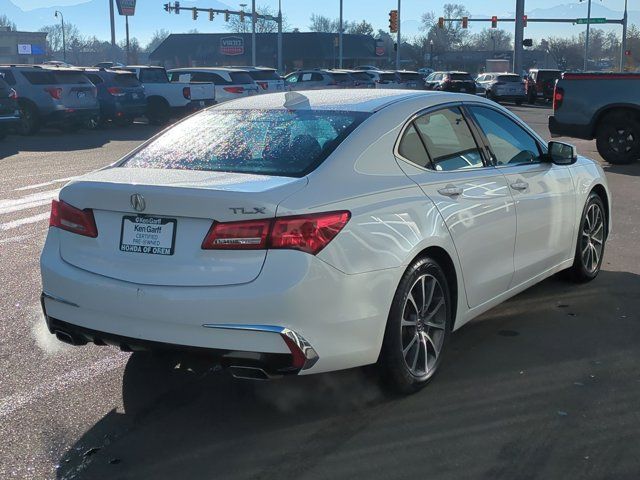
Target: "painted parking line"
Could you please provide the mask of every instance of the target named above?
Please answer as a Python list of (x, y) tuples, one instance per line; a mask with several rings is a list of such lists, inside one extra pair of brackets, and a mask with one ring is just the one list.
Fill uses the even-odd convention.
[(29, 185), (21, 187), (14, 189), (14, 191), (24, 191), (43, 187), (58, 184), (56, 183), (68, 182), (78, 177), (72, 176), (74, 177), (69, 177), (57, 179), (37, 184)]
[(38, 222), (47, 219), (51, 216), (49, 212), (43, 213), (27, 217), (4, 223), (0, 223), (0, 231), (4, 231), (9, 230), (20, 227), (20, 226)]
[(10, 199), (0, 200), (0, 214), (5, 214), (32, 208), (50, 203), (50, 201), (58, 196), (60, 189), (55, 189), (28, 195), (17, 199)]

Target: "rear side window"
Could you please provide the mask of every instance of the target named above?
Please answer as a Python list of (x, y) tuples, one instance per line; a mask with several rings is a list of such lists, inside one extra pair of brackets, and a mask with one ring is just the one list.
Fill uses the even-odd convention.
[(23, 71), (22, 74), (28, 82), (34, 85), (48, 85), (56, 83), (54, 76), (52, 72), (44, 71)]
[(422, 79), (422, 77), (417, 73), (411, 73), (401, 72), (399, 74), (402, 81), (418, 81)]
[(474, 80), (470, 77), (472, 76), (466, 73), (453, 73), (449, 75), (451, 79), (451, 80), (468, 81)]
[(96, 74), (86, 74), (87, 78), (95, 85), (97, 85), (103, 83), (103, 81), (101, 77)]
[(371, 77), (365, 72), (351, 72), (350, 74), (352, 78), (356, 79), (357, 80), (370, 81)]
[(200, 113), (178, 124), (131, 156), (120, 166), (132, 168), (155, 168), (217, 171), (300, 177), (315, 169), (369, 114), (363, 112), (262, 110), (209, 110)]
[(459, 108), (453, 107), (423, 115), (414, 121), (415, 127), (426, 147), (434, 169), (438, 171), (447, 171), (483, 167), (482, 156), (468, 125)]
[(0, 70), (0, 74), (2, 74), (7, 84), (11, 85), (15, 85), (16, 83), (15, 77), (14, 77), (13, 73), (9, 70)]
[(138, 87), (141, 85), (137, 77), (133, 74), (116, 74), (114, 78), (114, 82), (117, 86), (124, 87)]
[(403, 157), (420, 166), (425, 167), (429, 167), (429, 159), (423, 143), (413, 124), (411, 124), (405, 131), (398, 148), (398, 153)]
[(380, 80), (383, 82), (394, 82), (395, 80), (395, 74), (393, 73), (384, 73), (380, 74)]
[(242, 85), (247, 84), (252, 84), (254, 83), (252, 77), (246, 72), (230, 72), (230, 74), (231, 80), (233, 84), (238, 84)]
[(336, 83), (337, 82), (348, 82), (350, 78), (349, 79), (349, 74), (345, 73), (331, 73), (330, 75)]
[(281, 77), (273, 70), (257, 70), (255, 71), (248, 72), (251, 77), (255, 80), (261, 81), (270, 80), (281, 80)]
[(161, 69), (140, 69), (140, 78), (141, 82), (146, 83), (168, 83), (168, 79), (165, 70)]
[(541, 81), (555, 80), (561, 78), (561, 72), (557, 71), (540, 71), (539, 70), (537, 79)]
[(53, 83), (65, 85), (82, 84), (89, 84), (90, 82), (86, 75), (80, 72), (74, 72), (54, 71), (53, 73), (55, 82)]
[(515, 75), (501, 75), (497, 77), (497, 80), (502, 82), (517, 83), (522, 82), (522, 80), (519, 76)]

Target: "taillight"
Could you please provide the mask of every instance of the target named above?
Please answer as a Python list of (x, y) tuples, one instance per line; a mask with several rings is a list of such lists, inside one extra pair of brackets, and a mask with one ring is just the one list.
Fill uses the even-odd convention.
[(267, 90), (268, 86), (268, 83), (266, 82), (256, 82), (263, 90)]
[(559, 109), (562, 105), (564, 96), (564, 90), (556, 85), (554, 88), (553, 101), (553, 109), (554, 111)]
[(202, 243), (202, 249), (223, 249), (228, 250), (249, 249), (253, 250), (266, 249), (291, 249), (298, 250), (315, 255), (328, 245), (344, 227), (350, 218), (350, 212), (346, 211), (284, 217), (267, 220), (256, 220), (233, 222), (214, 222)]
[(224, 90), (230, 93), (239, 94), (244, 92), (244, 87), (238, 86), (235, 86), (231, 87), (223, 87)]
[(51, 97), (58, 100), (61, 99), (63, 90), (62, 88), (56, 88), (50, 87), (52, 88), (45, 88), (45, 90), (49, 93)]
[(15, 89), (14, 90), (13, 88), (9, 90), (9, 96), (7, 96), (11, 99), (16, 100), (18, 99), (18, 95)]
[(118, 96), (116, 97), (124, 96), (125, 94), (120, 87), (109, 87), (107, 90), (109, 94), (110, 94), (113, 96)]
[(190, 87), (184, 87), (182, 93), (183, 91), (183, 97), (186, 99), (191, 99), (191, 92)]
[(49, 223), (50, 227), (56, 227), (77, 234), (94, 238), (98, 236), (98, 233), (92, 209), (80, 210), (62, 201), (54, 200), (52, 202), (50, 219)]

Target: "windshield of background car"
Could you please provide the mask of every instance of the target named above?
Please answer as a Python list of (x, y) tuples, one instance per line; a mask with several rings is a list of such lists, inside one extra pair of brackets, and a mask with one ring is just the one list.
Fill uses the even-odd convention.
[(316, 168), (370, 113), (342, 111), (284, 110), (207, 110), (176, 125), (125, 160), (120, 166), (131, 168), (179, 169), (229, 172), (298, 177), (303, 176)]
[(499, 81), (504, 82), (521, 83), (522, 81), (521, 77), (517, 75), (501, 75), (497, 77), (498, 82)]
[(396, 78), (394, 73), (381, 73), (380, 76), (380, 81), (383, 82), (395, 82)]
[(451, 80), (468, 81), (473, 81), (473, 80), (470, 74), (464, 73), (451, 73), (453, 74), (449, 74)]
[(351, 77), (357, 80), (366, 81), (371, 81), (371, 77), (365, 72), (350, 72)]
[(129, 87), (129, 88), (142, 86), (137, 78), (134, 74), (116, 74), (114, 77), (114, 83), (121, 87)]
[(410, 73), (402, 72), (400, 73), (399, 73), (401, 80), (405, 82), (410, 81), (419, 81), (423, 78), (417, 73)]
[(154, 68), (150, 69), (140, 69), (140, 80), (144, 83), (168, 83), (169, 81), (166, 73), (164, 69), (158, 68)]
[(230, 72), (230, 77), (233, 84), (252, 84), (255, 82), (254, 81), (250, 75), (246, 72)]
[(270, 80), (281, 80), (282, 78), (273, 70), (257, 70), (249, 72), (249, 75), (255, 80), (261, 81)]

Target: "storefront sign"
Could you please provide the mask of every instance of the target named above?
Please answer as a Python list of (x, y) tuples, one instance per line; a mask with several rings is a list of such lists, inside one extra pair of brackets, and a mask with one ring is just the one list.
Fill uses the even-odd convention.
[(385, 53), (384, 42), (380, 40), (376, 40), (375, 54), (378, 56), (383, 56)]
[(220, 38), (220, 53), (223, 55), (233, 56), (236, 55), (244, 55), (244, 40), (242, 37), (232, 36), (227, 37)]
[(119, 15), (126, 16), (132, 16), (135, 14), (136, 0), (116, 0), (117, 6), (118, 11)]

